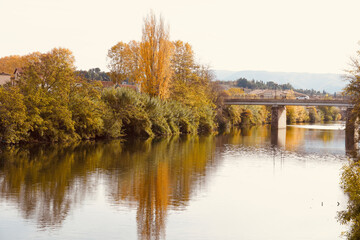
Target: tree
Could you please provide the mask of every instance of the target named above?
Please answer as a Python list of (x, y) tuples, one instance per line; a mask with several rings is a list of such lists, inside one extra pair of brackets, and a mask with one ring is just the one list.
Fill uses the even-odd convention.
[(76, 75), (86, 79), (89, 80), (95, 80), (106, 81), (110, 81), (110, 77), (104, 72), (99, 68), (93, 68), (86, 71), (83, 70), (75, 71)]
[(351, 60), (350, 69), (346, 71), (347, 75), (346, 75), (345, 79), (349, 82), (345, 89), (345, 93), (350, 97), (352, 101), (355, 105), (353, 112), (354, 112), (354, 118), (359, 118), (360, 116), (360, 50), (358, 50), (355, 57), (351, 58)]
[(6, 89), (0, 86), (0, 142), (11, 143), (15, 143), (26, 139), (29, 127), (26, 120), (26, 108), (24, 102), (24, 96), (20, 93), (18, 88), (14, 87), (10, 87)]
[(71, 84), (69, 95), (69, 103), (68, 107), (71, 112), (71, 116), (74, 123), (74, 127), (77, 134), (83, 139), (89, 139), (94, 138), (103, 134), (104, 123), (103, 122), (104, 104), (101, 100), (101, 83), (97, 81), (88, 81), (85, 79), (77, 78), (75, 83)]
[(24, 58), (20, 56), (16, 55), (12, 55), (14, 56), (8, 56), (1, 58), (0, 59), (0, 72), (4, 72), (8, 74), (13, 74), (14, 70), (23, 66), (24, 64)]
[(140, 55), (139, 48), (139, 43), (135, 41), (131, 41), (127, 43), (120, 42), (113, 46), (108, 52), (108, 57), (110, 61), (108, 67), (110, 70), (110, 75), (112, 82), (119, 83), (126, 79), (127, 79), (131, 82), (136, 82), (139, 74), (139, 53)]
[(54, 48), (49, 52), (38, 56), (38, 58), (28, 62), (20, 79), (19, 86), (21, 91), (24, 96), (24, 100), (27, 110), (27, 114), (30, 125), (30, 136), (32, 140), (51, 141), (65, 141), (73, 139), (77, 137), (74, 126), (75, 124), (72, 118), (72, 114), (69, 108), (69, 97), (71, 86), (76, 83), (74, 71), (74, 58), (70, 50), (61, 48)]
[(172, 71), (173, 73), (172, 77), (170, 90), (171, 94), (171, 98), (186, 104), (193, 106), (201, 99), (205, 99), (201, 96), (204, 92), (200, 89), (200, 81), (198, 71), (200, 67), (199, 65), (195, 64), (193, 51), (191, 45), (178, 40), (178, 41), (173, 42), (173, 54), (171, 60)]
[(12, 75), (14, 72), (16, 68), (22, 68), (26, 66), (30, 62), (36, 61), (41, 54), (39, 52), (35, 52), (30, 54), (22, 56), (16, 55), (8, 56), (1, 58), (0, 59), (0, 72), (4, 72)]
[(169, 87), (172, 74), (171, 63), (172, 47), (169, 37), (168, 29), (164, 27), (164, 22), (161, 15), (159, 21), (152, 11), (144, 20), (144, 24), (142, 32), (142, 40), (140, 44), (140, 48), (139, 69), (141, 73), (137, 80), (141, 85), (141, 90), (153, 96), (158, 96), (162, 99), (166, 99), (169, 95)]
[(310, 107), (309, 112), (309, 119), (311, 123), (320, 122), (321, 119), (316, 108), (314, 107)]
[(186, 82), (190, 81), (193, 77), (194, 73), (195, 70), (199, 68), (195, 63), (194, 57), (194, 53), (192, 47), (189, 43), (185, 43), (179, 40), (172, 42), (173, 46), (173, 54), (171, 60), (172, 67), (173, 73), (173, 81), (182, 81)]
[(349, 240), (356, 240), (360, 238), (360, 177), (359, 179), (360, 173), (360, 164), (359, 159), (355, 159), (350, 161), (345, 165), (343, 166), (343, 170), (341, 178), (341, 187), (348, 198), (348, 201), (346, 210), (339, 211), (337, 218), (341, 224), (345, 224), (349, 226), (349, 230), (344, 234)]

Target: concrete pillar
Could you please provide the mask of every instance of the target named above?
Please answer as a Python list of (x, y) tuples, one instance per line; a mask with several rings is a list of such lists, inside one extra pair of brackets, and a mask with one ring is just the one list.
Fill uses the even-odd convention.
[(273, 105), (271, 111), (271, 128), (272, 130), (286, 128), (286, 108), (285, 106), (281, 106)]
[(353, 108), (348, 108), (346, 111), (346, 119), (345, 138), (345, 143), (346, 151), (353, 151), (358, 149), (358, 139), (359, 141), (358, 134), (358, 120), (356, 116), (353, 111)]

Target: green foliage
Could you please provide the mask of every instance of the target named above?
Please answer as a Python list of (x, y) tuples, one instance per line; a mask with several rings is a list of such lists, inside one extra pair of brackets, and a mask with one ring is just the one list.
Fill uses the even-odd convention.
[(26, 109), (24, 102), (24, 96), (20, 93), (18, 88), (12, 87), (5, 89), (2, 87), (0, 87), (0, 141), (7, 143), (15, 143), (20, 141), (26, 139), (27, 133), (29, 126), (27, 122)]
[(75, 82), (73, 70), (74, 68), (73, 64), (74, 60), (70, 51), (66, 49), (54, 49), (50, 52), (45, 54), (41, 54), (37, 60), (31, 63), (26, 67), (19, 83), (19, 87), (24, 96), (24, 101), (27, 108), (28, 118), (30, 125), (30, 139), (40, 141), (66, 141), (71, 140), (77, 137), (74, 126), (75, 124), (72, 118), (72, 113), (68, 107), (69, 103), (69, 97), (71, 84)]
[(236, 81), (235, 85), (241, 88), (253, 89), (257, 89), (286, 90), (293, 90), (297, 92), (305, 94), (309, 96), (320, 95), (324, 95), (327, 93), (325, 92), (321, 93), (320, 91), (317, 91), (313, 89), (309, 90), (310, 89), (294, 89), (294, 88), (290, 83), (282, 84), (278, 84), (274, 82), (270, 81), (265, 83), (264, 81), (252, 80), (250, 81), (245, 78), (241, 78)]
[[(178, 127), (180, 133), (195, 133), (197, 132), (198, 124), (192, 110), (188, 107), (181, 103), (176, 101), (172, 101), (166, 106), (168, 106), (168, 110), (171, 114), (171, 117), (167, 118), (173, 123), (168, 125), (171, 125), (169, 126), (175, 125), (175, 128)], [(172, 131), (175, 132), (177, 131)]]
[(219, 124), (219, 127), (223, 130), (232, 126), (236, 126), (243, 125), (241, 126), (250, 125), (255, 125), (264, 124), (268, 122), (270, 113), (267, 107), (263, 106), (242, 105), (232, 106), (228, 106), (223, 104), (222, 99), (225, 97), (237, 96), (243, 92), (236, 89), (230, 89), (225, 91), (222, 91), (222, 95), (219, 94), (219, 98), (216, 102), (217, 110), (217, 114), (216, 119)]
[(252, 89), (269, 89), (276, 90), (274, 89), (281, 90), (287, 90), (294, 89), (292, 85), (288, 83), (286, 84), (278, 84), (274, 82), (270, 81), (266, 83), (262, 81), (254, 80), (252, 80), (250, 81), (245, 78), (241, 78), (236, 81), (236, 84), (238, 87)]
[(343, 167), (343, 171), (341, 181), (341, 186), (344, 192), (348, 197), (347, 209), (343, 211), (338, 212), (338, 220), (343, 224), (349, 224), (350, 228), (346, 234), (347, 239), (351, 240), (355, 240), (360, 239), (360, 165), (359, 161), (352, 161)]
[(315, 107), (311, 107), (309, 110), (309, 120), (311, 123), (320, 122), (321, 120), (321, 118), (319, 114), (318, 113), (317, 109)]
[(146, 94), (140, 94), (131, 89), (125, 88), (109, 89), (104, 89), (102, 95), (102, 99), (106, 106), (106, 113), (104, 117), (104, 127), (105, 135), (111, 137), (120, 137), (126, 135), (130, 135), (150, 137), (155, 136), (164, 136), (183, 133), (191, 133), (208, 131), (213, 128), (214, 121), (207, 122), (207, 120), (213, 118), (213, 113), (211, 109), (210, 110), (205, 108), (197, 111), (179, 102), (172, 100), (164, 101), (157, 97), (152, 97)]
[(214, 117), (215, 117), (213, 109), (208, 105), (206, 105), (201, 108), (197, 108), (196, 115), (198, 119), (198, 132), (201, 133), (207, 133), (211, 132), (215, 129), (216, 125), (214, 121)]
[(266, 122), (269, 117), (270, 112), (269, 112), (265, 106), (258, 106), (252, 105), (254, 106), (244, 106), (243, 111), (247, 111), (250, 113), (249, 117), (249, 121), (251, 125), (257, 125), (266, 123)]
[(26, 63), (19, 80), (16, 82), (16, 86), (12, 87), (1, 88), (0, 93), (0, 113), (1, 117), (0, 124), (0, 138), (2, 142), (15, 143), (22, 141), (62, 142), (93, 138), (103, 135), (104, 124), (103, 115), (105, 106), (101, 99), (101, 85), (95, 81), (89, 82), (79, 77), (76, 77), (74, 73), (74, 58), (69, 50), (58, 48), (44, 54), (34, 54), (32, 58)]
[(321, 95), (323, 94), (319, 91), (317, 91), (313, 89), (295, 89), (296, 92), (302, 93), (307, 95), (311, 97), (315, 95)]
[(348, 82), (348, 84), (345, 89), (345, 94), (351, 99), (353, 104), (355, 105), (353, 111), (353, 119), (355, 122), (355, 119), (360, 117), (360, 50), (357, 50), (356, 53), (355, 57), (351, 58), (351, 67), (348, 71), (347, 69), (347, 74), (345, 78)]
[(75, 71), (75, 74), (79, 76), (88, 80), (92, 80), (107, 81), (111, 81), (111, 80), (107, 73), (100, 70), (100, 68), (92, 68), (87, 71), (83, 70)]
[(321, 120), (326, 121), (336, 121), (341, 120), (341, 117), (340, 110), (338, 107), (320, 106), (318, 108), (321, 119)]
[[(31, 142), (35, 141), (48, 142), (67, 142), (82, 139), (91, 139), (99, 137), (106, 137), (117, 138), (125, 136), (142, 136), (146, 137), (163, 136), (185, 133), (197, 133), (210, 132), (216, 129), (214, 105), (210, 89), (210, 75), (208, 70), (200, 65), (195, 67), (188, 73), (192, 76), (186, 80), (177, 79), (177, 88), (173, 88), (172, 99), (162, 100), (158, 97), (151, 97), (147, 94), (138, 92), (128, 88), (114, 88), (102, 89), (102, 85), (98, 81), (86, 79), (74, 71), (74, 59), (71, 52), (66, 49), (54, 49), (44, 54), (38, 53), (26, 64), (16, 87), (1, 88), (0, 95), (0, 138), (2, 142), (15, 143), (20, 141)], [(94, 69), (93, 73), (100, 73), (100, 69)]]
[(74, 122), (74, 127), (77, 134), (83, 139), (89, 139), (94, 138), (103, 134), (104, 123), (103, 120), (103, 113), (105, 106), (101, 99), (100, 85), (97, 81), (88, 82), (82, 79), (78, 79), (76, 84), (73, 84), (70, 92), (69, 99), (69, 109), (72, 114), (72, 119)]
[(307, 122), (311, 119), (310, 118), (308, 113), (305, 108), (306, 107), (300, 106), (287, 106), (286, 109), (286, 114), (287, 122), (288, 124), (292, 123)]
[[(211, 81), (213, 78), (212, 72), (205, 66), (196, 63), (193, 50), (190, 44), (179, 41), (175, 41), (173, 44), (174, 52), (171, 59), (173, 75), (172, 76), (172, 83), (170, 89), (170, 98), (180, 103), (184, 106), (180, 112), (182, 117), (181, 120), (181, 132), (212, 132), (217, 127), (215, 121), (215, 105), (213, 99), (219, 92), (212, 92), (212, 86)], [(189, 116), (191, 111), (193, 116)], [(186, 110), (187, 107), (190, 110)]]
[(232, 126), (239, 126), (241, 123), (244, 116), (242, 113), (243, 113), (241, 106), (235, 105), (230, 105), (232, 106), (228, 106), (225, 110), (227, 113), (227, 117)]
[(102, 99), (106, 105), (107, 109), (105, 120), (105, 132), (107, 136), (114, 137), (119, 137), (125, 134), (132, 135), (153, 136), (153, 133), (151, 129), (152, 124), (148, 114), (145, 110), (144, 100), (140, 94), (130, 89), (124, 88), (120, 88), (116, 89), (113, 88), (109, 89), (104, 89), (102, 95)]
[[(166, 116), (170, 117), (169, 113), (167, 113), (167, 111), (166, 102), (161, 100), (160, 99), (155, 97), (151, 97), (147, 95), (143, 96), (144, 105), (144, 109), (148, 116), (152, 124), (151, 125), (151, 129), (154, 134), (158, 136), (165, 135), (171, 135), (172, 132), (170, 127), (166, 118)], [(176, 131), (174, 127), (172, 128)]]

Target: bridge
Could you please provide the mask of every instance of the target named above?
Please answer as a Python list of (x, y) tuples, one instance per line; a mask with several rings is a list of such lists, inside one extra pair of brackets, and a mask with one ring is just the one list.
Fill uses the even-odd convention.
[(268, 105), (275, 106), (273, 105), (284, 106), (333, 106), (340, 107), (353, 108), (354, 104), (349, 100), (341, 99), (337, 100), (321, 99), (265, 99), (243, 98), (225, 98), (224, 100), (224, 104), (229, 105)]
[(285, 138), (284, 132), (280, 129), (286, 129), (286, 106), (330, 106), (341, 107), (346, 108), (346, 114), (345, 145), (347, 150), (351, 151), (357, 149), (358, 142), (357, 125), (357, 120), (354, 116), (353, 110), (354, 104), (348, 99), (280, 99), (258, 99), (242, 97), (233, 97), (229, 98), (224, 98), (224, 105), (259, 105), (272, 106), (271, 111), (271, 122), (272, 140), (272, 144), (278, 145), (279, 137), (282, 136)]

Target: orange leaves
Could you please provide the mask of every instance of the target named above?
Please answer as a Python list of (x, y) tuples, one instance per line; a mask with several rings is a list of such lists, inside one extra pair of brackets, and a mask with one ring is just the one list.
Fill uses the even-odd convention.
[(108, 52), (108, 57), (110, 60), (108, 66), (110, 70), (110, 76), (113, 81), (120, 84), (123, 80), (127, 79), (131, 82), (135, 82), (138, 76), (139, 72), (138, 64), (139, 60), (139, 48), (140, 44), (135, 41), (131, 41), (127, 43), (120, 42), (112, 47)]
[(230, 89), (223, 91), (225, 92), (227, 96), (232, 96), (230, 97), (237, 96), (243, 96), (245, 94), (243, 89), (239, 88), (230, 88)]
[(172, 49), (172, 44), (169, 40), (169, 34), (167, 28), (166, 30), (162, 17), (158, 20), (152, 12), (144, 20), (143, 33), (141, 42), (131, 41), (127, 43), (120, 42), (111, 48), (108, 52), (110, 75), (114, 82), (121, 82), (127, 79), (131, 82), (140, 84), (142, 92), (148, 93), (152, 96), (158, 96), (163, 99), (166, 99), (169, 95), (169, 88), (172, 75), (171, 63)]
[(172, 46), (169, 37), (168, 29), (165, 28), (163, 19), (160, 16), (159, 23), (153, 12), (144, 19), (144, 22), (142, 40), (140, 44), (140, 53), (139, 66), (141, 74), (140, 73), (138, 81), (141, 85), (142, 90), (153, 96), (158, 96), (163, 99), (166, 99), (169, 95), (169, 84), (171, 80), (172, 73), (171, 64)]

